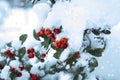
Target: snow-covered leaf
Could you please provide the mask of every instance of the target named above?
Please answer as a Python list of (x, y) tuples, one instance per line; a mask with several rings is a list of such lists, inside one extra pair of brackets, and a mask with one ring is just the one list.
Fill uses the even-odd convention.
[(79, 80), (78, 77), (79, 79), (79, 75), (75, 75), (73, 80)]
[(12, 47), (12, 43), (10, 42), (6, 44), (8, 47)]
[(27, 34), (24, 34), (20, 36), (19, 39), (22, 43), (23, 44), (27, 38)]
[(40, 39), (35, 30), (33, 30), (33, 35), (36, 40), (40, 41)]
[(26, 48), (25, 47), (21, 47), (23, 48), (20, 48), (18, 52), (19, 52), (18, 57), (19, 55), (20, 59), (23, 57), (26, 52)]
[(98, 65), (98, 60), (97, 62), (96, 58), (92, 57), (89, 61), (89, 66), (92, 67), (97, 67)]
[(55, 58), (59, 59), (61, 54), (62, 53), (64, 49), (60, 48), (62, 49), (57, 49), (55, 54), (54, 55)]

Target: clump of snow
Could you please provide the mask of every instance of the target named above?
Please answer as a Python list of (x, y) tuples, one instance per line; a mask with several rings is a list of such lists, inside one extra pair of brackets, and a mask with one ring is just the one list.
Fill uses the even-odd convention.
[(70, 53), (70, 49), (65, 49), (62, 53), (60, 57), (60, 60), (63, 61), (67, 59)]
[[(82, 43), (83, 37), (83, 33), (85, 29), (85, 26), (87, 25), (85, 25), (87, 17), (87, 11), (83, 8), (78, 7), (80, 6), (76, 6), (71, 3), (65, 2), (67, 3), (60, 2), (58, 1), (53, 7), (51, 13), (50, 11), (46, 20), (45, 19), (44, 27), (46, 27), (50, 28), (55, 26), (56, 27), (60, 27), (58, 26), (62, 25), (64, 34), (65, 37), (67, 33), (67, 36), (69, 40), (69, 47), (74, 49), (75, 50), (79, 50), (80, 47)], [(63, 34), (59, 34), (62, 35), (63, 37)], [(86, 16), (86, 17), (84, 16), (85, 14)], [(79, 38), (78, 36), (79, 34)]]
[(119, 35), (120, 33), (120, 24), (119, 22), (116, 26), (112, 27), (111, 31), (111, 35), (109, 37), (107, 41), (107, 47), (103, 53), (103, 56), (99, 58), (98, 57), (98, 61), (99, 65), (97, 69), (96, 67), (96, 71), (95, 69), (94, 74), (95, 74), (99, 75), (102, 79), (113, 80), (118, 80), (119, 78), (120, 72), (120, 68), (119, 70), (120, 66), (120, 61), (119, 63), (120, 55), (119, 51), (120, 49), (120, 45), (118, 41), (120, 41)]
[(32, 65), (36, 64), (38, 60), (35, 56), (34, 58), (29, 59), (29, 63)]
[(73, 78), (72, 74), (63, 72), (61, 72), (60, 71), (58, 80), (73, 80)]
[(28, 80), (30, 76), (30, 75), (26, 70), (22, 70), (24, 71), (21, 71), (22, 75), (21, 77), (16, 77), (16, 80)]
[(1, 73), (0, 77), (3, 79), (8, 80), (9, 80), (9, 71), (10, 67), (6, 65), (2, 70)]
[(43, 27), (44, 22), (47, 16), (48, 16), (48, 12), (52, 11), (51, 10), (51, 8), (49, 4), (44, 3), (40, 2), (41, 3), (38, 3), (33, 6), (33, 10), (36, 14), (39, 20), (38, 26), (36, 26), (36, 31), (38, 31), (40, 27)]
[(35, 74), (39, 74), (40, 71), (39, 66), (40, 65), (36, 65), (34, 64), (30, 71), (31, 73)]
[(6, 19), (4, 18), (8, 15), (10, 8), (8, 7), (10, 7), (8, 3), (6, 1), (2, 0), (0, 2), (0, 24), (2, 24), (2, 22)]
[(12, 60), (9, 64), (9, 66), (15, 68), (17, 70), (19, 70), (20, 62), (17, 60)]
[(6, 59), (5, 57), (0, 55), (0, 61), (2, 61)]
[(16, 50), (20, 49), (21, 45), (21, 41), (13, 41), (12, 43), (12, 47)]
[(0, 50), (4, 48), (6, 44), (7, 43), (3, 40), (0, 40)]
[[(2, 34), (4, 33), (4, 37), (3, 35), (0, 35), (1, 39), (6, 39), (7, 41), (16, 40), (17, 40), (20, 35), (23, 34), (29, 34), (31, 35), (33, 31), (33, 29), (37, 26), (38, 26), (39, 21), (37, 16), (35, 12), (31, 9), (27, 9), (26, 11), (26, 9), (16, 8), (14, 9), (12, 9), (10, 10), (8, 15), (5, 20), (1, 26), (2, 26), (0, 32)], [(15, 36), (13, 37), (11, 39), (11, 36)]]

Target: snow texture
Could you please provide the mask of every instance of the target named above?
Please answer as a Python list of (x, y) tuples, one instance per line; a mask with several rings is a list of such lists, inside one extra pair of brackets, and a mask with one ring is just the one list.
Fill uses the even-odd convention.
[[(60, 38), (61, 36), (65, 36), (69, 38), (70, 39), (69, 43), (71, 43), (69, 48), (73, 48), (78, 51), (82, 42), (82, 34), (84, 30), (85, 29), (86, 29), (86, 24), (91, 23), (91, 22), (97, 24), (100, 28), (102, 24), (107, 24), (111, 26), (111, 34), (108, 40), (107, 41), (107, 47), (105, 51), (103, 52), (103, 56), (99, 58), (97, 58), (99, 65), (98, 67), (92, 75), (97, 75), (102, 78), (100, 79), (103, 80), (118, 80), (120, 77), (119, 78), (120, 72), (120, 61), (119, 63), (120, 57), (120, 42), (119, 44), (120, 38), (119, 39), (120, 29), (120, 14), (119, 16), (120, 10), (120, 4), (119, 6), (120, 1), (118, 0), (98, 0), (71, 0), (71, 3), (66, 2), (66, 3), (57, 2), (53, 7), (51, 10), (50, 5), (43, 3), (36, 4), (33, 8), (34, 9), (26, 10), (17, 8), (15, 9), (11, 9), (9, 8), (9, 4), (6, 2), (1, 2), (0, 0), (0, 24), (3, 23), (0, 28), (0, 38), (9, 41), (18, 39), (18, 35), (25, 33), (29, 34), (28, 41), (32, 41), (31, 37), (32, 35), (32, 31), (35, 27), (37, 31), (40, 27), (44, 26), (45, 27), (54, 27), (52, 26), (58, 27), (63, 24), (64, 30), (64, 34), (61, 34), (56, 37)], [(4, 80), (9, 80), (8, 77), (9, 66), (5, 66), (1, 73), (0, 77), (6, 79)], [(69, 77), (70, 74), (66, 74), (61, 72), (62, 73), (57, 73), (61, 75), (60, 80), (67, 80), (71, 80)], [(25, 75), (18, 79), (16, 80), (28, 80), (29, 74), (25, 71), (22, 72), (23, 75)], [(50, 76), (52, 75), (48, 75), (42, 80), (50, 80), (47, 78), (51, 78), (51, 80), (52, 80), (56, 79)], [(16, 64), (16, 61), (11, 63), (11, 66), (17, 66), (20, 64)], [(0, 43), (0, 48), (4, 48), (4, 43)], [(43, 67), (43, 63), (39, 63), (35, 65), (41, 65), (41, 69)], [(50, 60), (49, 64), (53, 63), (53, 65), (56, 61), (56, 60), (53, 62)], [(89, 80), (95, 80), (94, 76), (89, 78), (92, 78)], [(81, 59), (80, 61), (85, 63), (86, 65), (86, 62), (85, 62)], [(92, 26), (88, 26), (87, 28), (90, 28), (94, 26)], [(61, 60), (65, 60), (65, 56), (64, 58), (61, 58)], [(43, 72), (39, 74), (43, 75), (45, 73)], [(67, 52), (66, 50), (63, 54)], [(58, 76), (56, 75), (58, 74), (54, 75), (54, 76)]]

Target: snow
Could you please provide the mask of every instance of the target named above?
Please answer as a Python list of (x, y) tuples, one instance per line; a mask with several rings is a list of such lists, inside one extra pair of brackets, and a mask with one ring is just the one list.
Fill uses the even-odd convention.
[(30, 76), (28, 72), (26, 70), (22, 70), (24, 71), (21, 71), (22, 75), (21, 77), (16, 77), (16, 79), (14, 80), (28, 80)]
[(120, 41), (119, 35), (120, 33), (120, 23), (118, 23), (118, 24), (113, 27), (112, 26), (111, 32), (112, 32), (110, 36), (109, 37), (108, 41), (107, 42), (107, 47), (103, 54), (104, 54), (102, 57), (98, 58), (98, 62), (99, 64), (98, 69), (97, 67), (94, 73), (95, 74), (100, 75), (104, 78), (103, 79), (107, 80), (105, 79), (110, 80), (118, 80), (119, 78), (120, 72), (120, 68), (119, 70), (120, 66), (120, 61), (119, 63), (120, 57), (120, 52), (119, 54), (120, 48), (120, 43), (117, 41)]
[[(101, 57), (97, 58), (99, 65), (92, 74), (93, 75), (98, 75), (103, 78), (100, 80), (117, 80), (119, 79), (120, 71), (120, 61), (119, 63), (120, 57), (120, 52), (119, 54), (120, 48), (120, 42), (119, 44), (120, 38), (119, 39), (120, 29), (120, 19), (119, 15), (120, 11), (120, 4), (119, 6), (120, 1), (118, 0), (113, 0), (115, 1), (109, 0), (98, 0), (100, 1), (92, 0), (93, 1), (85, 0), (72, 0), (71, 4), (67, 2), (65, 3), (58, 2), (54, 5), (52, 9), (51, 9), (49, 4), (41, 3), (36, 4), (32, 9), (28, 9), (28, 10), (16, 8), (14, 9), (10, 9), (8, 3), (4, 2), (0, 2), (0, 21), (1, 19), (0, 24), (3, 23), (0, 28), (0, 38), (9, 41), (18, 39), (18, 38), (21, 34), (25, 33), (29, 34), (27, 41), (29, 42), (33, 41), (33, 38), (31, 38), (32, 34), (32, 31), (35, 27), (36, 31), (40, 29), (43, 26), (47, 28), (49, 27), (52, 28), (53, 26), (58, 27), (63, 24), (64, 31), (63, 35), (62, 33), (57, 36), (57, 40), (58, 39), (62, 36), (63, 37), (68, 37), (69, 39), (69, 47), (70, 49), (79, 50), (82, 43), (83, 36), (82, 35), (83, 32), (86, 27), (86, 23), (91, 26), (88, 26), (89, 29), (95, 25), (90, 23), (94, 23), (98, 25), (98, 27), (102, 27), (102, 25), (106, 25), (107, 24), (111, 26), (111, 34), (107, 41), (107, 47), (105, 51), (102, 53), (105, 54)], [(1, 73), (0, 77), (5, 79), (9, 76), (8, 75), (9, 66), (5, 66)], [(66, 74), (61, 72), (53, 76), (58, 76), (56, 75), (60, 74), (60, 80), (70, 80), (70, 74)], [(48, 65), (47, 70), (52, 65), (56, 63), (56, 60), (53, 59), (51, 60), (53, 54), (49, 54), (48, 60), (46, 61), (51, 61), (46, 63)], [(18, 79), (17, 80), (25, 79), (28, 80), (29, 74), (25, 71), (22, 72), (23, 75), (25, 75)], [(66, 59), (67, 53), (65, 52), (69, 52), (69, 48), (67, 51), (64, 51), (60, 58), (61, 61)], [(83, 55), (81, 56), (84, 57), (80, 60), (80, 64), (81, 62), (84, 67), (87, 63), (84, 59), (87, 57)], [(18, 61), (14, 61), (10, 63), (10, 66), (17, 66), (18, 68), (19, 63)], [(16, 46), (16, 43), (11, 44), (13, 45), (11, 46), (15, 46), (17, 50), (20, 46), (20, 44)], [(0, 43), (0, 49), (4, 47), (4, 43)], [(31, 59), (31, 61), (30, 61), (32, 65), (37, 62)], [(43, 63), (39, 63), (35, 65), (41, 65), (42, 69), (44, 65)], [(51, 75), (47, 75), (43, 80), (47, 80), (46, 78), (47, 78), (51, 77)], [(89, 80), (94, 80), (96, 79), (92, 76)], [(36, 73), (36, 71), (34, 72), (34, 66), (32, 71), (30, 72)], [(44, 75), (44, 71), (39, 74)], [(50, 80), (54, 80), (53, 77)], [(6, 8), (4, 10), (3, 6)], [(1, 4), (5, 3), (2, 5)]]
[(20, 62), (18, 60), (14, 60), (10, 62), (9, 65), (11, 67), (17, 69), (15, 70), (19, 70)]
[(6, 65), (1, 72), (1, 73), (0, 77), (7, 80), (9, 79), (9, 71), (10, 67)]
[(21, 45), (21, 41), (13, 41), (12, 43), (12, 47), (16, 50), (20, 49)]

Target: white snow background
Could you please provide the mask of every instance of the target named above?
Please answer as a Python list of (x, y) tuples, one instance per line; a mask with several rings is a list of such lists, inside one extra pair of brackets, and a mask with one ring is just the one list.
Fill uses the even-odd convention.
[[(83, 37), (77, 35), (80, 31), (82, 35), (84, 28), (85, 29), (86, 22), (89, 21), (90, 21), (98, 25), (98, 26), (101, 24), (107, 24), (111, 26), (111, 34), (108, 39), (107, 42), (107, 47), (103, 54), (104, 54), (102, 57), (98, 58), (99, 65), (97, 69), (90, 75), (97, 75), (103, 78), (100, 80), (119, 80), (120, 70), (120, 45), (119, 40), (120, 42), (120, 36), (119, 38), (120, 30), (120, 1), (118, 0), (72, 0), (71, 3), (64, 3), (66, 4), (57, 3), (53, 9), (54, 11), (53, 10), (50, 14), (51, 8), (46, 4), (39, 4), (30, 9), (24, 9), (16, 8), (12, 9), (10, 8), (8, 3), (4, 1), (0, 1), (0, 41), (3, 40), (5, 41), (18, 40), (19, 36), (24, 33), (25, 33), (29, 34), (28, 38), (28, 43), (32, 41), (33, 40), (32, 36), (32, 32), (34, 28), (37, 30), (39, 30), (40, 26), (52, 27), (53, 25), (58, 26), (61, 24), (63, 24), (65, 29), (65, 33), (69, 34), (67, 35), (62, 35), (65, 36), (72, 37), (74, 36), (76, 40), (74, 43), (75, 48), (79, 47), (75, 44), (82, 44), (80, 43), (79, 43), (81, 39), (78, 39), (78, 37)], [(75, 40), (71, 39), (70, 43), (71, 42), (73, 42)], [(47, 19), (47, 15), (49, 12), (49, 16)], [(74, 26), (76, 27), (71, 27), (71, 25)], [(74, 33), (74, 35), (70, 35), (73, 33)], [(0, 43), (0, 45), (2, 44), (4, 43)], [(92, 77), (91, 80), (93, 80)], [(42, 6), (41, 8), (39, 7)], [(65, 22), (68, 21), (67, 23)]]

